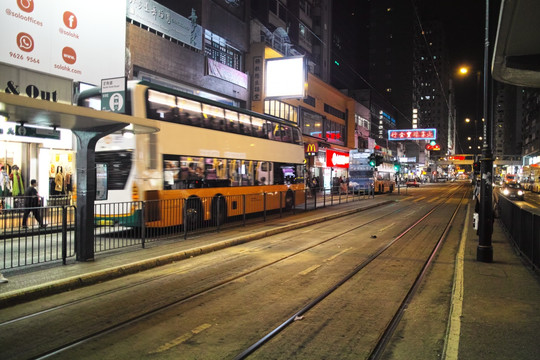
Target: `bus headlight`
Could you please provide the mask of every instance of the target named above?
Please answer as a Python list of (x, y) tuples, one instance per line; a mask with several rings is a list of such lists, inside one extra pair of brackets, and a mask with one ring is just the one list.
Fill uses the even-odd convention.
[(518, 196), (522, 196), (524, 194), (522, 190), (520, 190), (517, 192)]

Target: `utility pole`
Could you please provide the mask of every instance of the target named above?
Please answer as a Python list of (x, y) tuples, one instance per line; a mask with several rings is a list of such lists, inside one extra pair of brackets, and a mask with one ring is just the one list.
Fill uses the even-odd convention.
[(485, 21), (485, 34), (483, 78), (483, 116), (484, 120), (483, 131), (483, 136), (484, 140), (482, 149), (481, 170), (480, 204), (479, 223), (479, 242), (477, 248), (477, 261), (488, 262), (493, 262), (493, 256), (492, 238), (493, 226), (492, 191), (493, 173), (493, 157), (491, 145), (492, 141), (491, 133), (492, 129), (491, 118), (488, 118), (488, 89), (489, 67), (489, 0), (486, 0)]

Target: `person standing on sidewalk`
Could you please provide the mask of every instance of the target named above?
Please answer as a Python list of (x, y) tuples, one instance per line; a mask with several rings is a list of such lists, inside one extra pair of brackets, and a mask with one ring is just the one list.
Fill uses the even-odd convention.
[(29, 187), (25, 191), (24, 195), (25, 199), (25, 208), (22, 223), (22, 227), (27, 229), (27, 220), (31, 211), (38, 222), (41, 228), (48, 226), (43, 223), (40, 213), (40, 209), (38, 209), (39, 203), (39, 196), (36, 187), (38, 182), (34, 179), (32, 179)]

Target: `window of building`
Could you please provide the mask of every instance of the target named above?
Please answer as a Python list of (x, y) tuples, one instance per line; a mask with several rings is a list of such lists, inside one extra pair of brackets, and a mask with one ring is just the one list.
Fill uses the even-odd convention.
[(296, 123), (298, 122), (298, 111), (296, 107), (278, 100), (265, 100), (264, 105), (264, 113), (286, 120)]
[(343, 145), (345, 141), (345, 126), (332, 121), (328, 119), (325, 119), (325, 139), (329, 142)]
[(355, 114), (355, 125), (363, 127), (369, 130), (371, 129), (371, 124), (369, 120), (364, 118), (357, 114)]
[(274, 0), (270, 0), (269, 3), (269, 11), (277, 15), (280, 19), (286, 23), (287, 23), (286, 1), (283, 0), (279, 1)]
[(300, 0), (299, 3), (300, 10), (301, 10), (309, 17), (311, 17), (311, 4), (304, 0)]
[(316, 107), (316, 99), (314, 97), (307, 95), (307, 97), (303, 99), (303, 102), (313, 107)]
[(310, 36), (310, 32), (307, 26), (302, 23), (299, 23), (299, 33), (301, 38), (308, 42), (310, 42), (311, 37)]
[(324, 104), (324, 110), (325, 112), (334, 116), (341, 119), (346, 120), (346, 113), (327, 104)]
[(322, 139), (323, 137), (323, 124), (324, 120), (322, 116), (318, 114), (308, 111), (302, 111), (302, 122), (301, 126), (303, 135), (306, 135)]
[(241, 52), (230, 45), (227, 40), (205, 29), (205, 55), (210, 58), (237, 70), (242, 71), (242, 56)]

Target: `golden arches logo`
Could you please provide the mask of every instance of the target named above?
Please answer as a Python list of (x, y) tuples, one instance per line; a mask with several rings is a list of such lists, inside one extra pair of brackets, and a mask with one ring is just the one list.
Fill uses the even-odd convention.
[(318, 148), (317, 144), (311, 143), (307, 144), (305, 144), (305, 150), (306, 154), (310, 155), (314, 155), (318, 152)]

